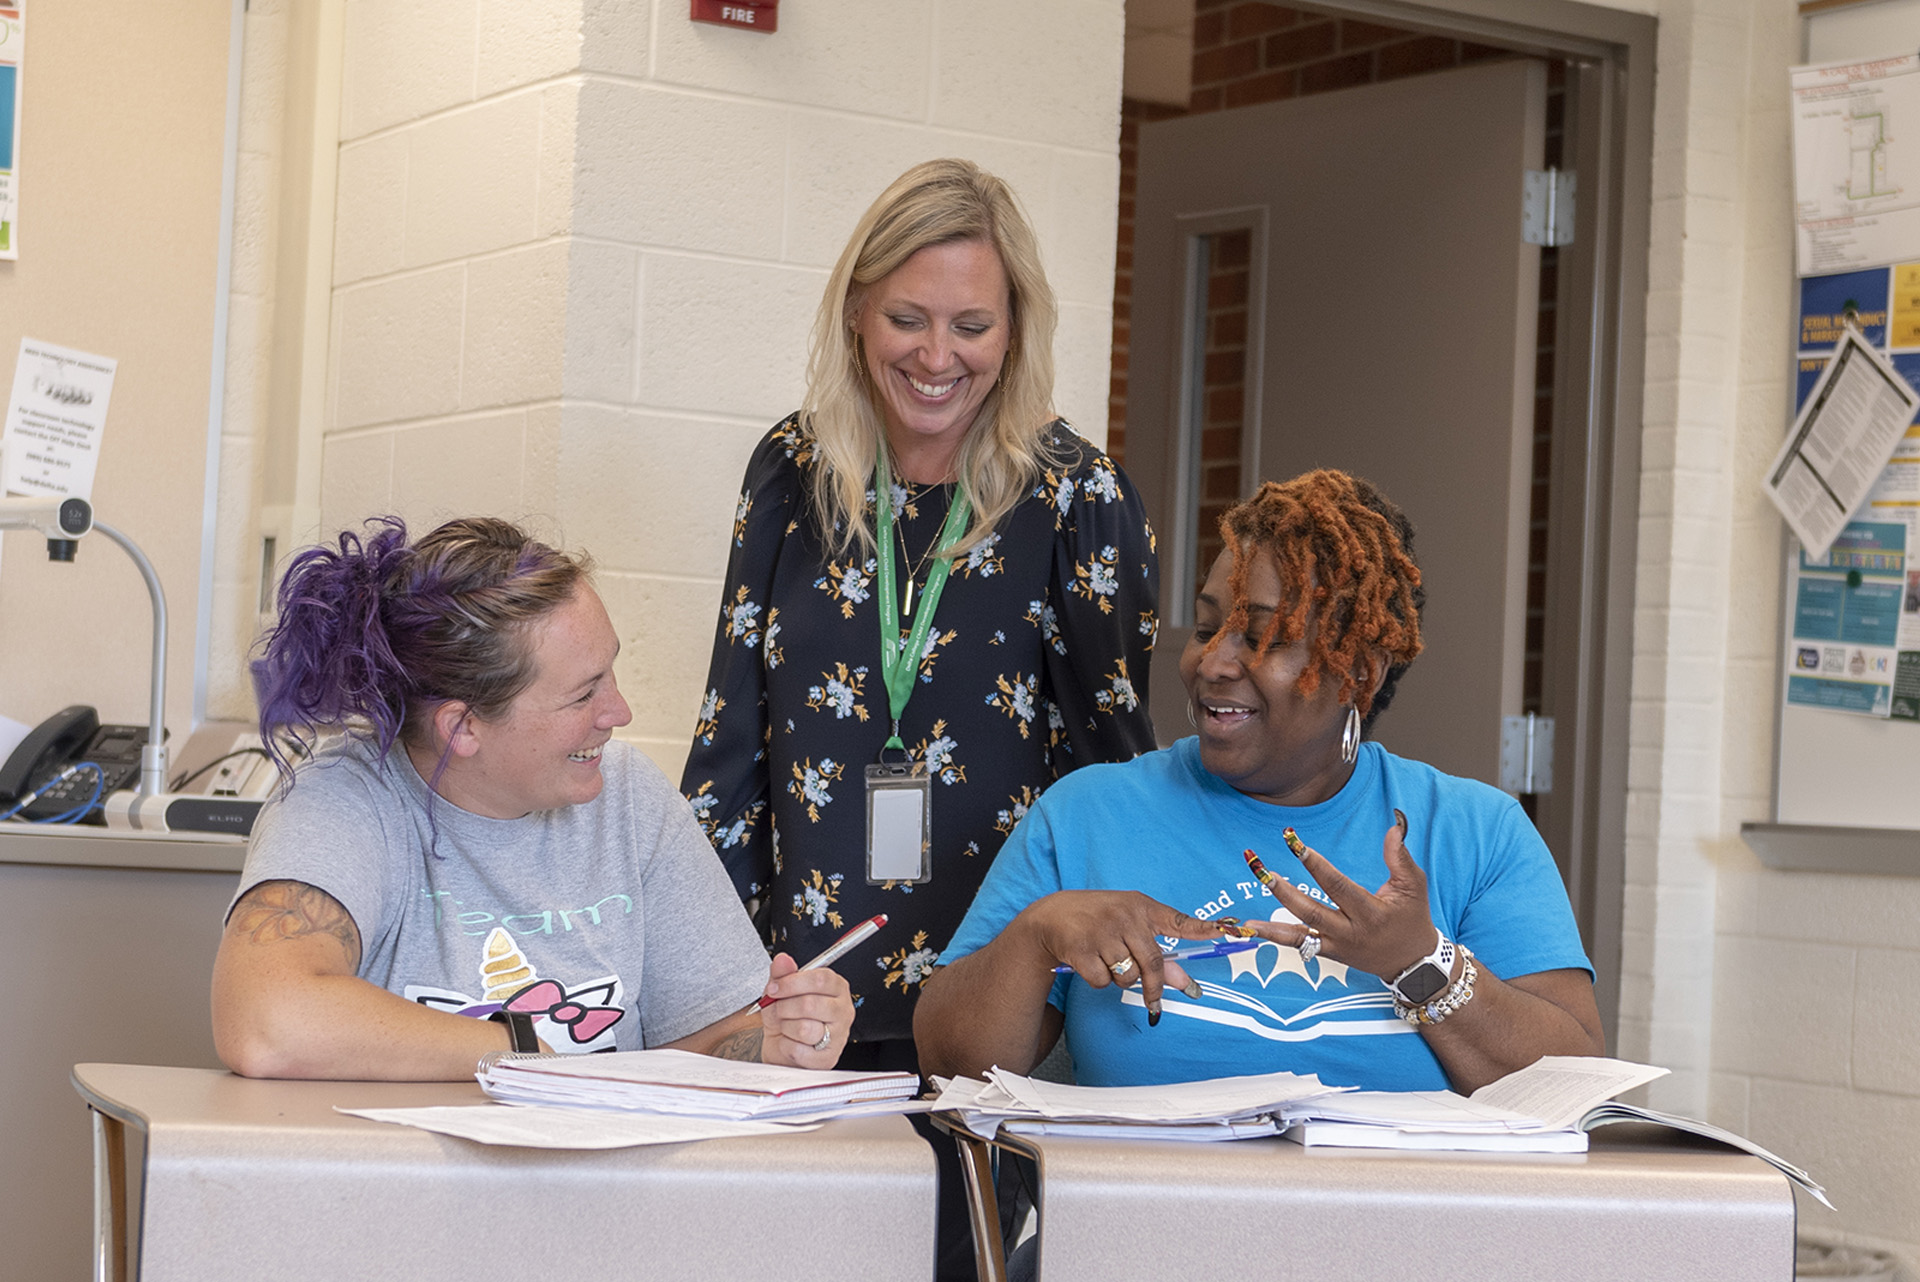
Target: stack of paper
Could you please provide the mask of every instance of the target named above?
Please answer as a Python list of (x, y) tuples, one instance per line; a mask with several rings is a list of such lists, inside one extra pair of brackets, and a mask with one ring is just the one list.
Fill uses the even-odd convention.
[(913, 1111), (920, 1080), (914, 1073), (813, 1070), (728, 1060), (676, 1050), (648, 1050), (589, 1055), (502, 1055), (486, 1057), (476, 1075), (483, 1090), (493, 1099), (514, 1104), (552, 1105), (707, 1118), (807, 1121), (865, 1113)]
[(1115, 1137), (1222, 1141), (1277, 1133), (1276, 1114), (1289, 1102), (1330, 1093), (1316, 1078), (1286, 1072), (1152, 1086), (1102, 1088), (1063, 1084), (1030, 1078), (994, 1067), (985, 1081), (960, 1077), (944, 1083), (935, 1108), (958, 1111), (969, 1128), (988, 1137), (1002, 1129), (1015, 1134), (1082, 1134)]

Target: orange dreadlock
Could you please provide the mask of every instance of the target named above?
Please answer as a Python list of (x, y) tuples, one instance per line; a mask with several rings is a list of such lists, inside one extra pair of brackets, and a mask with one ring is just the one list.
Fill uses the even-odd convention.
[[(1256, 653), (1263, 654), (1276, 641), (1290, 645), (1304, 637), (1311, 617), (1320, 623), (1296, 690), (1311, 697), (1323, 676), (1339, 674), (1341, 703), (1354, 703), (1368, 726), (1390, 700), (1399, 676), (1420, 652), (1419, 618), (1425, 595), (1412, 547), (1413, 529), (1405, 514), (1369, 481), (1324, 468), (1284, 482), (1265, 482), (1254, 497), (1229, 509), (1221, 518), (1220, 531), (1233, 559), (1230, 575), (1231, 608), (1218, 636), (1244, 632), (1248, 623), (1248, 575), (1252, 556), (1263, 551), (1273, 556), (1281, 574), (1283, 598), (1260, 639)], [(1375, 695), (1360, 689), (1355, 673), (1361, 655), (1374, 646), (1386, 652), (1389, 664), (1387, 677)]]

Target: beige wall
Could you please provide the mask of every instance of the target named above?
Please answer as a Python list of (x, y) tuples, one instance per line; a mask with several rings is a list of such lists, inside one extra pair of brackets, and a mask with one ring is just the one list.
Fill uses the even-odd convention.
[[(21, 150), (20, 259), (0, 264), (0, 385), (10, 386), (21, 336), (114, 357), (119, 364), (92, 497), (98, 518), (131, 537), (156, 565), (170, 609), (167, 718), (178, 743), (190, 728), (210, 408), (230, 35), (238, 6), (230, 0), (196, 0), (162, 6), (125, 0), (102, 0), (84, 5), (40, 5), (28, 12)], [(50, 565), (38, 535), (9, 533), (0, 557), (0, 713), (33, 722), (70, 703), (93, 703), (106, 721), (144, 723), (148, 720), (151, 631), (147, 592), (131, 559), (102, 537), (89, 537), (72, 565)]]
[(389, 509), (419, 524), (475, 509), (524, 518), (600, 559), (600, 586), (625, 644), (618, 675), (636, 713), (628, 733), (676, 774), (698, 706), (737, 490), (751, 445), (801, 397), (807, 335), (827, 271), (864, 206), (909, 164), (938, 155), (967, 155), (1010, 180), (1031, 213), (1061, 305), (1059, 407), (1096, 437), (1104, 434), (1114, 237), (1122, 13), (1110, 0), (813, 1), (783, 8), (775, 36), (689, 23), (684, 3), (503, 5), (445, 0), (399, 7), (356, 1), (347, 7), (330, 377), (320, 525), (326, 530)]

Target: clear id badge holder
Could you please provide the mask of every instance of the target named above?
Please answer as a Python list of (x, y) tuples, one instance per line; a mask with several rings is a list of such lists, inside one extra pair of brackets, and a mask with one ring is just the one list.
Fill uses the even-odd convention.
[(931, 879), (931, 840), (930, 819), (931, 777), (924, 762), (882, 762), (866, 766), (867, 856), (867, 880), (869, 884), (900, 883), (924, 884)]

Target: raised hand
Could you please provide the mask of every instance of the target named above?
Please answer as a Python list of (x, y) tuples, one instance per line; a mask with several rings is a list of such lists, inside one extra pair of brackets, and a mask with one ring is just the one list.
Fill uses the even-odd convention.
[(1332, 905), (1318, 901), (1271, 872), (1254, 852), (1248, 851), (1249, 868), (1302, 924), (1250, 922), (1246, 925), (1261, 937), (1298, 948), (1311, 936), (1319, 937), (1318, 954), (1391, 981), (1433, 949), (1436, 931), (1430, 916), (1426, 875), (1409, 854), (1405, 842), (1408, 826), (1405, 814), (1395, 810), (1397, 823), (1389, 828), (1383, 840), (1383, 856), (1389, 872), (1387, 881), (1373, 893), (1353, 882), (1321, 854), (1305, 844), (1290, 827), (1284, 834), (1289, 847), (1310, 877), (1333, 901)]

